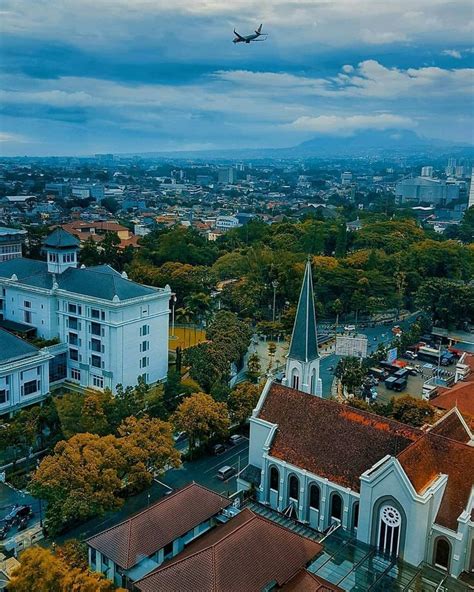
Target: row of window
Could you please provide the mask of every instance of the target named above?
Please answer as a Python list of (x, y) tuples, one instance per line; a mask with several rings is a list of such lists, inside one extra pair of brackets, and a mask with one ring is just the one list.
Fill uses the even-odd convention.
[[(82, 316), (82, 305), (71, 303), (67, 303), (67, 312), (71, 314), (76, 314)], [(105, 320), (105, 311), (99, 309), (91, 308), (90, 311), (90, 317), (94, 319), (101, 320)]]
[[(98, 388), (104, 388), (104, 378), (100, 376), (96, 375), (92, 375), (92, 380), (93, 386), (94, 386)], [(70, 370), (70, 378), (75, 381), (80, 382), (81, 380), (81, 371), (74, 368)]]
[(22, 250), (21, 249), (21, 245), (17, 244), (13, 244), (15, 245), (4, 245), (0, 246), (0, 254), (21, 254)]
[[(67, 262), (76, 262), (76, 258), (75, 253), (67, 253), (62, 255), (62, 262), (66, 263)], [(49, 262), (57, 263), (61, 262), (61, 255), (60, 255), (56, 253), (49, 252), (48, 254), (48, 258)]]

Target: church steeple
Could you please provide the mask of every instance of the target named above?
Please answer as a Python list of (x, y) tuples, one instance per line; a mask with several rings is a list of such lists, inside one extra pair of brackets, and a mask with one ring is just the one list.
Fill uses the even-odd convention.
[(322, 396), (322, 385), (319, 376), (319, 355), (317, 341), (317, 335), (311, 263), (308, 258), (306, 266), (295, 319), (287, 360), (285, 377), (283, 382), (288, 386), (318, 396)]

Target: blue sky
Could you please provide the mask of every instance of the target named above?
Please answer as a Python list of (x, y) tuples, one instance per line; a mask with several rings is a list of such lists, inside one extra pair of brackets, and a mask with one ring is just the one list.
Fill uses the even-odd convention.
[[(89, 154), (99, 152), (140, 152), (163, 150), (290, 146), (318, 135), (347, 136), (368, 129), (411, 129), (424, 136), (473, 143), (473, 48), (474, 12), (471, 0), (404, 0), (379, 2), (375, 0), (166, 0), (0, 0), (0, 154), (7, 155)], [(232, 28), (247, 34), (262, 22), (269, 36), (265, 43), (232, 45)]]

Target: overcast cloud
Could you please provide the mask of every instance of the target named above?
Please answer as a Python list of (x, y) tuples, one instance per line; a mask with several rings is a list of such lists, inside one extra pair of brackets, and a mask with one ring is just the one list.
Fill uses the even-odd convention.
[[(83, 154), (107, 151), (120, 152), (209, 148), (289, 146), (317, 135), (350, 135), (366, 129), (412, 129), (424, 136), (464, 142), (473, 142), (473, 9), (471, 1), (403, 0), (396, 2), (365, 0), (298, 1), (214, 0), (63, 0), (56, 2), (41, 0), (0, 0), (0, 153), (5, 154)], [(265, 43), (232, 45), (232, 28), (248, 33), (262, 22), (269, 36)]]

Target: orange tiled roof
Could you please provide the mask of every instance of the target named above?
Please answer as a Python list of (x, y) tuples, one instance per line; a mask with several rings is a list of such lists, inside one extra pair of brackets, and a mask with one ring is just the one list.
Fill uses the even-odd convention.
[(271, 455), (346, 487), (358, 491), (360, 486), (360, 476), (386, 455), (395, 456), (420, 436), (423, 432), (413, 427), (332, 401), (313, 396), (281, 385), (273, 382), (258, 416), (279, 426), (271, 448)]
[(469, 433), (455, 408), (454, 408), (442, 417), (429, 431), (432, 433), (442, 436), (464, 443), (469, 443), (471, 439), (471, 434)]
[(465, 444), (427, 431), (426, 434), (398, 455), (398, 459), (417, 492), (421, 493), (441, 474), (448, 475), (447, 483), (436, 519), (436, 523), (457, 531), (457, 520), (460, 515), (467, 507), (474, 481), (474, 448)]
[(343, 589), (335, 585), (304, 569), (298, 573), (298, 574), (282, 587), (282, 592), (343, 592)]
[(322, 546), (316, 542), (300, 535), (255, 514), (245, 508), (241, 513), (224, 525), (215, 528), (192, 543), (180, 555), (137, 582), (135, 587), (141, 592), (182, 592), (187, 589), (202, 592), (259, 592), (273, 580), (280, 587), (296, 575), (311, 560), (322, 550)]
[(462, 414), (474, 419), (474, 375), (471, 375), (472, 380), (458, 382), (455, 386), (449, 389), (443, 389), (440, 395), (439, 395), (430, 401), (431, 405), (437, 408), (448, 410), (457, 407)]

